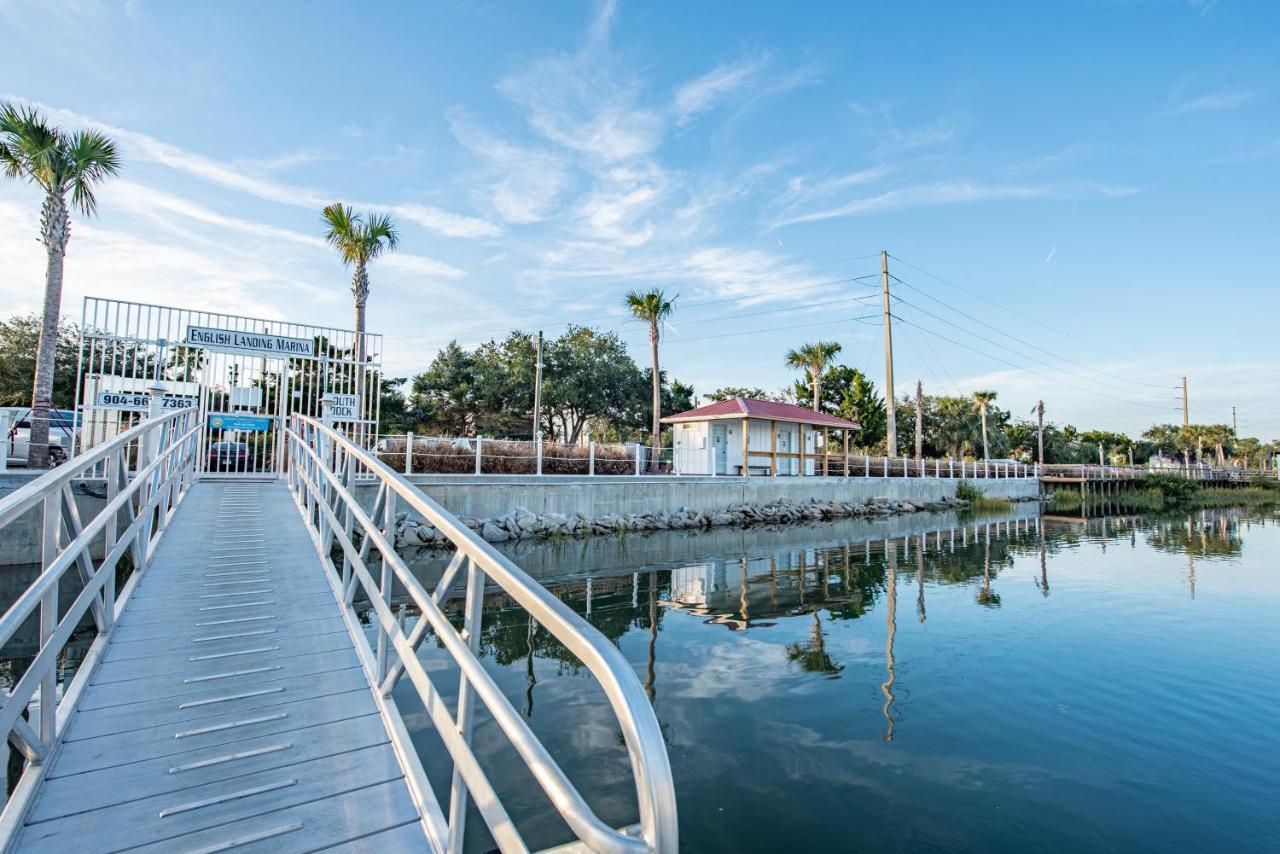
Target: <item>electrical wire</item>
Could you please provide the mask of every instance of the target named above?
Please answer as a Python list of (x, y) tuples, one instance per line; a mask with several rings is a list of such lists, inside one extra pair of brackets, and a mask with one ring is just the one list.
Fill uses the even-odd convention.
[(1016, 364), (998, 356), (985, 352), (922, 326), (906, 318), (892, 313), (891, 317), (901, 322), (914, 326), (924, 332), (945, 341), (1007, 366), (1033, 374), (1049, 381), (1068, 386), (1088, 393), (1113, 399), (1121, 402), (1139, 405), (1162, 410), (1175, 410), (1179, 408), (1171, 405), (1166, 406), (1120, 397), (1102, 392), (1096, 389), (1077, 385), (1058, 378), (1053, 377), (1022, 365)]
[(936, 320), (974, 337), (986, 343), (1000, 348), (1022, 358), (1087, 382), (1107, 387), (1124, 394), (1142, 395), (1151, 400), (1159, 398), (1148, 392), (1136, 392), (1107, 383), (1103, 383), (1091, 377), (1060, 368), (1056, 365), (1025, 353), (1000, 342), (982, 336), (966, 328), (893, 294), (892, 299), (910, 307)]
[[(1122, 359), (1132, 360), (1122, 354), (1110, 349), (1085, 340), (1069, 332), (1057, 328), (1035, 317), (1025, 314), (963, 286), (921, 268), (891, 253), (890, 257), (906, 266), (940, 282), (963, 292), (1012, 314), (1034, 323), (1044, 328), (1095, 349), (1101, 350)], [(1155, 374), (1163, 373), (1161, 370), (1139, 362), (1135, 363), (1142, 365)], [(1154, 384), (1150, 384), (1154, 387), (1162, 387)]]

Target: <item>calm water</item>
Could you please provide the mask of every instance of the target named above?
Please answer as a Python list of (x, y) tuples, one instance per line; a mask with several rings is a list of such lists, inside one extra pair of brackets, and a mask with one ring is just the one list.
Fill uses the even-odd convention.
[[(1216, 511), (1162, 520), (1044, 521), (1028, 514), (960, 524), (952, 515), (918, 516), (875, 523), (857, 520), (785, 529), (686, 533), (523, 548), (512, 555), (620, 647), (651, 694), (674, 766), (683, 850), (1262, 851), (1280, 846), (1277, 654), (1280, 650), (1280, 531), (1273, 520), (1247, 511)], [(636, 816), (625, 751), (599, 690), (544, 630), (532, 630), (523, 614), (495, 594), (486, 601), (483, 653), (487, 667), (604, 819), (620, 826)], [(568, 838), (523, 769), (483, 715), (476, 726), (478, 753), (516, 820), (535, 846)], [(407, 715), (429, 768), (443, 755), (422, 714)], [(423, 649), (434, 671), (456, 685), (438, 649)], [(425, 581), (439, 576), (437, 560), (420, 554), (416, 566)], [(473, 811), (468, 834), (478, 847), (487, 840)]]

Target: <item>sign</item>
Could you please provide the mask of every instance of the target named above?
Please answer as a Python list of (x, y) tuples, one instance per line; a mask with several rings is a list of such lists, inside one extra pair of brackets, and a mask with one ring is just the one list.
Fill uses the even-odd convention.
[(185, 346), (205, 348), (222, 352), (279, 358), (315, 356), (315, 343), (312, 339), (281, 336), (268, 333), (230, 330), (197, 326), (189, 326), (184, 341)]
[(336, 421), (360, 421), (359, 395), (348, 394), (329, 392), (323, 398), (323, 417)]
[[(150, 394), (143, 392), (123, 392), (103, 391), (97, 393), (94, 404), (96, 408), (141, 412), (148, 412), (150, 408)], [(161, 398), (160, 405), (161, 411), (171, 411), (197, 406), (197, 398), (192, 395), (166, 394)]]
[(208, 421), (210, 429), (235, 430), (258, 432), (264, 432), (270, 430), (274, 419), (268, 416), (257, 416), (234, 414), (209, 414)]

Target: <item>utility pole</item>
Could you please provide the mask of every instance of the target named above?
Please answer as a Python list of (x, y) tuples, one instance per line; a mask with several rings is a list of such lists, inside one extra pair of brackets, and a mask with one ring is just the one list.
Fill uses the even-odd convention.
[(542, 355), (543, 345), (543, 333), (539, 331), (536, 338), (535, 363), (535, 381), (533, 415), (533, 439), (540, 452), (542, 436), (540, 425), (540, 409), (543, 363)]
[(896, 405), (894, 388), (892, 334), (888, 261), (887, 251), (881, 251), (882, 270), (883, 312), (886, 364), (885, 377), (886, 424), (887, 436), (887, 455), (893, 457), (897, 455), (896, 420)]
[(1184, 375), (1181, 379), (1182, 385), (1182, 411), (1183, 427), (1189, 426), (1189, 417), (1188, 394), (1187, 378)]
[(1035, 410), (1038, 420), (1038, 454), (1039, 462), (1042, 467), (1045, 463), (1044, 442), (1044, 405), (1043, 400), (1040, 400)]
[(1236, 406), (1232, 406), (1232, 422), (1233, 436), (1238, 437), (1237, 410)]
[(923, 435), (923, 406), (922, 383), (918, 379), (916, 389), (915, 412), (915, 459), (918, 461), (922, 459)]

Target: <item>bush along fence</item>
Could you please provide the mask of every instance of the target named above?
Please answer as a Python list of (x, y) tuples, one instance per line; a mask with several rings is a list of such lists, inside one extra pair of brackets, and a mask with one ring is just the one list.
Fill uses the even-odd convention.
[[(483, 438), (416, 436), (412, 433), (380, 436), (376, 445), (379, 458), (388, 466), (405, 474), (631, 476), (677, 476), (670, 448), (664, 448), (654, 461), (651, 448), (640, 443), (610, 444), (591, 442), (585, 445)], [(797, 477), (847, 477), (977, 479), (1034, 479), (1040, 475), (1039, 466), (1003, 460), (918, 459), (828, 452), (821, 449), (800, 455)]]

